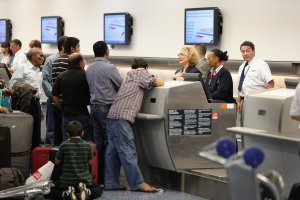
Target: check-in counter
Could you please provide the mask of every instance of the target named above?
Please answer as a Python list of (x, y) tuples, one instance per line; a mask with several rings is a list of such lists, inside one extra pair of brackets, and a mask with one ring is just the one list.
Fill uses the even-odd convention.
[(299, 123), (296, 121), (291, 119), (290, 115), (289, 115), (291, 103), (295, 94), (295, 89), (277, 88), (249, 95), (246, 99), (244, 105), (244, 114), (243, 118), (244, 118), (243, 126), (245, 127), (266, 130), (274, 132), (278, 132), (283, 134), (300, 133), (299, 128)]
[(235, 104), (221, 103), (209, 103), (202, 86), (201, 82), (173, 81), (166, 81), (164, 86), (155, 88), (151, 90), (146, 91), (141, 110), (136, 119), (136, 132), (135, 137), (138, 153), (139, 161), (146, 165), (173, 171), (178, 171), (190, 169), (211, 168), (217, 168), (221, 166), (198, 156), (198, 154), (203, 147), (215, 141), (226, 134), (225, 128), (235, 126), (236, 116), (236, 108)]
[(299, 123), (296, 121), (290, 118), (289, 114), (291, 103), (295, 93), (294, 89), (279, 88), (281, 89), (274, 89), (249, 95), (244, 105), (244, 127), (236, 127), (228, 128), (226, 131), (232, 135), (241, 134), (244, 148), (249, 147), (256, 146), (262, 149), (265, 155), (265, 159), (261, 166), (256, 170), (259, 172), (265, 172), (271, 170), (276, 170), (281, 174), (285, 183), (285, 187), (283, 193), (283, 197), (287, 198), (294, 183), (300, 182), (300, 167), (299, 148), (300, 138)]

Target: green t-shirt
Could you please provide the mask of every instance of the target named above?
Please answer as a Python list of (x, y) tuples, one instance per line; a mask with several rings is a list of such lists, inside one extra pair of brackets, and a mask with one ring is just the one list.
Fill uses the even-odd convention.
[(91, 176), (89, 170), (89, 162), (92, 158), (92, 151), (91, 144), (88, 143), (79, 138), (72, 138), (67, 141), (62, 143), (59, 147), (56, 157), (57, 159), (62, 161), (62, 173), (60, 177), (59, 176), (59, 181), (60, 187), (67, 187), (71, 185), (75, 185), (81, 181), (87, 183), (91, 183)]

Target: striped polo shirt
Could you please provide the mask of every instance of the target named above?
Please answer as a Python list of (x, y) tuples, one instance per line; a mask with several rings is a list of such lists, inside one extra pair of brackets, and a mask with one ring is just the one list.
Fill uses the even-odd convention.
[(152, 75), (149, 74), (147, 70), (137, 70), (133, 69), (128, 72), (126, 79), (123, 82), (111, 107), (107, 118), (116, 119), (121, 119), (131, 121), (129, 122), (134, 123), (136, 115), (140, 110), (144, 94), (144, 89), (150, 89), (156, 86), (156, 78)]
[(72, 138), (67, 141), (62, 143), (59, 147), (59, 149), (57, 153), (56, 158), (62, 162), (63, 167), (61, 176), (59, 178), (60, 187), (67, 187), (71, 185), (76, 185), (80, 181), (88, 183), (91, 183), (91, 178), (89, 168), (89, 162), (92, 158), (92, 149), (90, 143), (86, 142), (79, 138)]
[(67, 54), (63, 54), (63, 55), (58, 58), (58, 59), (53, 62), (52, 67), (52, 86), (53, 86), (56, 80), (60, 73), (61, 74), (63, 72), (69, 67), (68, 60), (69, 55)]

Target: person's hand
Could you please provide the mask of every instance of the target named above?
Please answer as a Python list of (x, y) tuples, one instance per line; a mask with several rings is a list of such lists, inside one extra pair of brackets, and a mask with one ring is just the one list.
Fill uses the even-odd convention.
[(8, 68), (9, 71), (12, 75), (15, 70), (14, 69), (14, 68), (10, 67), (11, 68)]
[(5, 113), (6, 114), (11, 112), (6, 108), (4, 107), (0, 107), (0, 113)]
[(243, 105), (242, 101), (238, 101), (237, 104), (237, 110), (240, 114), (242, 110), (242, 103)]
[(13, 90), (10, 88), (4, 88), (3, 90), (2, 88), (2, 93), (5, 94), (13, 94)]
[(179, 72), (175, 74), (172, 78), (173, 80), (177, 80), (176, 79), (183, 76), (183, 72)]
[(34, 95), (35, 94), (36, 94), (38, 90), (38, 88), (33, 88), (32, 90)]

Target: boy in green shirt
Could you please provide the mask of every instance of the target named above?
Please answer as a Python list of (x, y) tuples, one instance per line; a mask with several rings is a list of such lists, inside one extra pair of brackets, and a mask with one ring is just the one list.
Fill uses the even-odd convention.
[(62, 172), (57, 183), (55, 183), (55, 187), (51, 188), (51, 192), (47, 198), (58, 199), (75, 200), (77, 199), (76, 188), (79, 193), (79, 199), (85, 200), (86, 199), (93, 199), (98, 197), (102, 195), (102, 190), (99, 185), (91, 182), (91, 177), (89, 169), (92, 163), (92, 149), (90, 144), (82, 140), (81, 137), (83, 134), (83, 128), (80, 122), (76, 121), (70, 121), (67, 125), (67, 131), (69, 139), (61, 144), (57, 153), (55, 161), (55, 164), (58, 165), (62, 164)]

